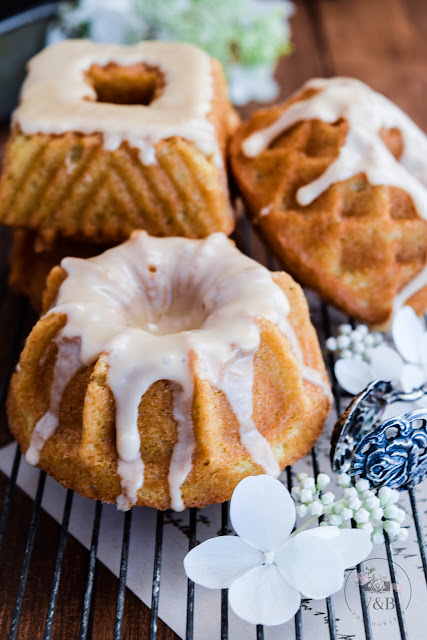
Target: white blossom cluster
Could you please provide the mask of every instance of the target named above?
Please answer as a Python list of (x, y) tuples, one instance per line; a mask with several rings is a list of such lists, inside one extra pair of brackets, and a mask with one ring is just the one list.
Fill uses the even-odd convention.
[(191, 43), (202, 48), (222, 63), (228, 78), (231, 100), (237, 105), (243, 105), (250, 100), (269, 101), (275, 98), (279, 91), (279, 86), (274, 77), (274, 71), (279, 57), (291, 52), (291, 32), (289, 20), (295, 10), (291, 0), (269, 1), (259, 0), (168, 0), (157, 2), (150, 0), (68, 0), (58, 3), (57, 17), (49, 26), (47, 34), (47, 45), (64, 39), (85, 37), (98, 42), (124, 44), (133, 44), (143, 40), (159, 40)]
[(367, 326), (363, 324), (358, 325), (354, 330), (350, 324), (343, 324), (339, 326), (337, 337), (331, 337), (326, 341), (326, 345), (329, 351), (334, 352), (341, 358), (352, 358), (362, 360), (369, 361), (372, 350), (379, 346), (383, 345), (385, 341), (383, 334), (376, 332), (370, 332)]
[(331, 481), (330, 477), (323, 473), (318, 474), (316, 480), (305, 473), (297, 475), (297, 485), (292, 488), (292, 496), (297, 504), (297, 515), (302, 518), (308, 516), (317, 517), (324, 516), (320, 526), (336, 526), (340, 528), (348, 527), (352, 519), (357, 524), (357, 528), (368, 532), (374, 544), (383, 544), (385, 531), (391, 540), (405, 541), (408, 536), (408, 530), (402, 527), (406, 512), (396, 504), (399, 499), (399, 492), (386, 486), (380, 488), (377, 492), (370, 489), (369, 481), (365, 479), (359, 479), (353, 487), (349, 474), (344, 473), (339, 475), (338, 484), (342, 489), (342, 497), (338, 500), (331, 491), (323, 492)]

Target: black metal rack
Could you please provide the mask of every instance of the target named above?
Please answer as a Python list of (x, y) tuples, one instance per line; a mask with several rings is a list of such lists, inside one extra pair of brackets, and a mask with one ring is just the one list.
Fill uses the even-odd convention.
[[(19, 626), (44, 491), (46, 476), (41, 470), (39, 477), (29, 528), (10, 629), (3, 629), (2, 638), (13, 640), (18, 637)], [(94, 594), (98, 543), (103, 505), (97, 501), (94, 515), (85, 589), (81, 610), (79, 640), (90, 638), (89, 623)], [(52, 583), (43, 636), (43, 640), (51, 638), (73, 499), (73, 491), (67, 490), (66, 497), (57, 549)], [(8, 346), (0, 379), (0, 403), (5, 404), (8, 382), (22, 343), (27, 304), (24, 300), (16, 299), (12, 321), (14, 327), (13, 339)], [(156, 525), (150, 625), (147, 634), (150, 640), (156, 640), (161, 582), (161, 575), (165, 514), (158, 511)], [(116, 612), (112, 639), (118, 640), (122, 639), (122, 633), (132, 515), (131, 510), (125, 514), (124, 521)], [(11, 474), (0, 516), (0, 554), (8, 529), (8, 522), (15, 491), (18, 472), (21, 460), (21, 452), (16, 448)], [(427, 557), (420, 513), (413, 490), (409, 490), (409, 496), (424, 574), (427, 584)], [(188, 581), (187, 592), (187, 609), (186, 640), (194, 639), (195, 590), (193, 582)], [(220, 640), (233, 640), (229, 633), (227, 590), (222, 590), (219, 614), (221, 622)], [(248, 223), (242, 220), (235, 241), (247, 254), (251, 255), (251, 231)], [(367, 603), (366, 593), (359, 584), (361, 607), (366, 640), (374, 640)], [(330, 640), (338, 640), (333, 597), (328, 597), (327, 602), (327, 618)], [(402, 604), (398, 592), (395, 593), (396, 609), (401, 640), (409, 640)], [(188, 514), (188, 546), (190, 550), (196, 543), (197, 509), (189, 509)], [(326, 304), (321, 304), (321, 331), (326, 339), (331, 334), (330, 311)], [(332, 378), (336, 412), (340, 414), (342, 402), (336, 382), (333, 377), (333, 357), (330, 353), (326, 358)], [(392, 545), (386, 535), (385, 546), (391, 579), (396, 583), (396, 577)], [(315, 640), (304, 634), (300, 609), (294, 619), (296, 640)], [(221, 523), (220, 536), (229, 533), (228, 503), (224, 503), (221, 509)], [(0, 297), (5, 294), (7, 286), (7, 268), (0, 272)], [(320, 471), (317, 451), (314, 447), (311, 453), (313, 475)], [(254, 627), (253, 636), (260, 640), (264, 638), (263, 626)], [(288, 489), (292, 487), (293, 472), (289, 466), (286, 474)], [(274, 266), (273, 258), (267, 257), (267, 263), (270, 268)], [(363, 570), (359, 564), (357, 571)]]

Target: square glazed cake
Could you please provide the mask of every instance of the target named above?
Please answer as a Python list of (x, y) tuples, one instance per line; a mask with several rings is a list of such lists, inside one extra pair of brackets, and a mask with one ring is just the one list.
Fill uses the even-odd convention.
[(225, 156), (228, 139), (238, 119), (228, 100), (225, 79), (220, 64), (198, 48), (187, 44), (145, 41), (134, 46), (105, 45), (83, 40), (69, 40), (48, 47), (30, 61), (28, 75), (22, 89), (20, 103), (14, 114), (11, 137), (7, 148), (0, 188), (0, 222), (36, 232), (38, 247), (47, 248), (59, 237), (104, 245), (115, 245), (127, 238), (133, 229), (142, 228), (154, 235), (169, 236), (204, 237), (215, 231), (231, 232), (234, 224), (229, 198), (225, 168)]

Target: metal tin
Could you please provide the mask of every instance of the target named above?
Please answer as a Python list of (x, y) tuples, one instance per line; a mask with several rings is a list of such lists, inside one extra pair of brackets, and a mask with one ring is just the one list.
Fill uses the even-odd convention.
[(44, 47), (45, 41), (46, 28), (49, 21), (55, 14), (57, 4), (49, 3), (23, 12), (0, 21), (0, 119), (7, 118), (17, 103), (20, 87), (25, 77), (27, 61)]

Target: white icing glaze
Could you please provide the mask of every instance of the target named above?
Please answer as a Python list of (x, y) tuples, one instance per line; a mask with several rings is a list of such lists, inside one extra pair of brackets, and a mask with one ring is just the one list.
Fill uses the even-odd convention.
[(269, 215), (273, 208), (274, 204), (275, 203), (271, 203), (261, 208), (254, 220), (255, 223), (258, 223), (260, 219), (268, 215)]
[(55, 340), (58, 347), (58, 353), (54, 369), (53, 379), (50, 397), (50, 406), (48, 412), (44, 414), (37, 424), (33, 432), (30, 445), (25, 455), (26, 461), (30, 464), (34, 465), (38, 463), (40, 452), (45, 442), (56, 430), (58, 423), (58, 418), (61, 398), (66, 387), (75, 373), (81, 366), (79, 354), (79, 348), (76, 341), (60, 340)]
[[(213, 90), (210, 57), (204, 52), (191, 44), (147, 41), (131, 46), (94, 43), (88, 40), (66, 40), (46, 48), (30, 61), (28, 75), (22, 87), (20, 103), (12, 118), (26, 134), (42, 133), (49, 134), (61, 134), (71, 130), (87, 134), (98, 132), (102, 134), (105, 148), (111, 150), (118, 148), (123, 141), (138, 149), (143, 163), (150, 164), (156, 162), (154, 145), (160, 140), (175, 136), (179, 136), (194, 143), (206, 156), (212, 156), (216, 164), (222, 168), (223, 162), (213, 123), (207, 117), (211, 109)], [(141, 62), (160, 69), (165, 79), (165, 86), (161, 95), (149, 105), (125, 105), (96, 102), (96, 92), (85, 79), (85, 73), (93, 65), (104, 66), (112, 62), (125, 67)]]
[[(295, 196), (302, 206), (308, 205), (333, 184), (347, 179), (359, 173), (364, 173), (372, 185), (388, 185), (401, 188), (410, 194), (420, 216), (427, 220), (427, 136), (406, 114), (384, 96), (376, 92), (356, 79), (338, 77), (330, 79), (312, 79), (303, 86), (303, 90), (312, 89), (319, 91), (314, 96), (294, 103), (271, 125), (250, 135), (242, 144), (243, 152), (249, 157), (256, 156), (284, 131), (302, 120), (319, 119), (330, 124), (344, 117), (348, 121), (349, 131), (337, 158), (319, 178), (300, 188)], [(381, 128), (398, 128), (402, 134), (404, 145), (402, 157), (397, 161), (380, 138)], [(427, 283), (427, 268), (396, 297), (396, 304), (402, 305), (414, 293)]]
[(305, 379), (319, 386), (330, 396), (330, 391), (320, 372), (305, 367), (300, 345), (287, 318), (290, 310), (286, 295), (274, 282), (269, 271), (237, 250), (224, 234), (216, 233), (204, 240), (190, 240), (183, 238), (152, 238), (142, 231), (136, 231), (126, 243), (88, 260), (67, 257), (61, 263), (68, 275), (60, 287), (56, 301), (48, 313), (65, 314), (68, 320), (56, 339), (59, 348), (50, 408), (37, 424), (26, 457), (30, 463), (37, 464), (41, 448), (58, 424), (59, 403), (66, 385), (79, 367), (92, 364), (102, 354), (108, 366), (108, 384), (114, 396), (116, 408), (116, 441), (122, 492), (117, 501), (119, 508), (126, 509), (136, 502), (138, 489), (143, 485), (144, 467), (140, 452), (140, 438), (137, 423), (140, 400), (152, 384), (159, 380), (171, 381), (178, 438), (172, 454), (168, 476), (172, 508), (179, 511), (184, 507), (180, 489), (191, 469), (195, 443), (192, 424), (192, 407), (195, 373), (224, 393), (240, 425), (240, 440), (255, 462), (271, 475), (278, 476), (281, 471), (268, 442), (259, 432), (252, 418), (253, 359), (260, 342), (260, 332), (255, 320), (263, 317), (279, 327), (288, 337)]
[(395, 297), (393, 303), (393, 312), (396, 313), (410, 298), (427, 285), (427, 263), (422, 270), (408, 283), (407, 283)]

